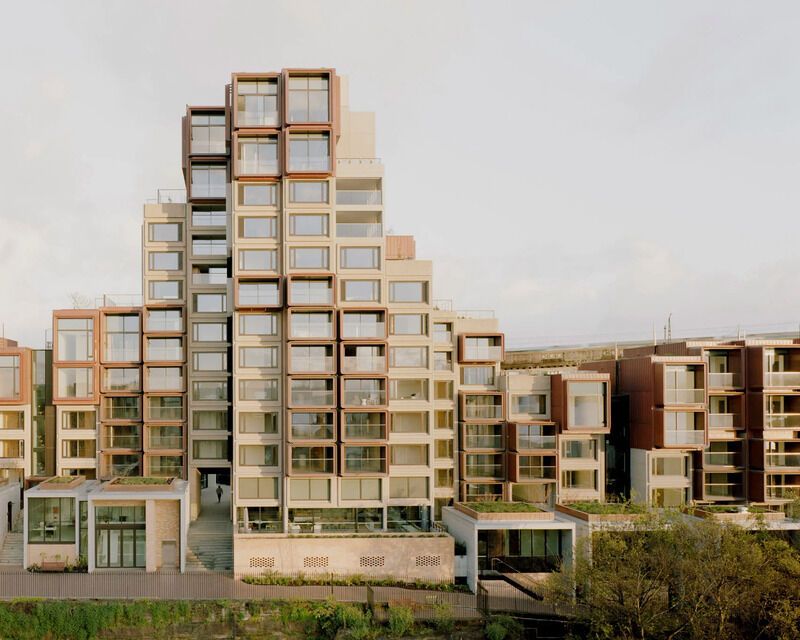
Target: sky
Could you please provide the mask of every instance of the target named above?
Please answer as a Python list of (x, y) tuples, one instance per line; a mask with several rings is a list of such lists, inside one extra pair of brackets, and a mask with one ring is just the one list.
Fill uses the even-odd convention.
[(377, 113), (377, 154), (384, 161), (386, 217), (391, 232), (417, 236), (417, 256), (434, 260), (434, 297), (452, 299), (458, 309), (494, 309), (511, 348), (646, 338), (672, 315), (673, 335), (717, 335), (744, 330), (800, 329), (798, 232), (800, 228), (800, 6), (797, 2), (681, 1), (413, 1), (95, 1), (43, 2), (27, 0), (6, 8), (0, 28), (0, 137), (5, 151), (0, 157), (0, 324), (5, 336), (41, 348), (52, 309), (72, 307), (70, 295), (141, 292), (140, 230), (142, 203), (160, 188), (180, 187), (180, 119), (187, 104), (221, 104), (231, 72), (277, 70), (286, 67), (332, 67), (349, 78), (351, 109)]

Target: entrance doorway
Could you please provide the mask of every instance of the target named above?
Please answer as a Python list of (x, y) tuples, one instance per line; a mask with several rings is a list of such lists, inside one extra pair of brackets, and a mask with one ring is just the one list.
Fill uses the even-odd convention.
[(229, 469), (199, 469), (200, 474), (200, 501), (199, 518), (224, 519), (231, 520), (231, 482)]
[(8, 501), (7, 508), (7, 531), (10, 532), (13, 527), (13, 503), (10, 501)]

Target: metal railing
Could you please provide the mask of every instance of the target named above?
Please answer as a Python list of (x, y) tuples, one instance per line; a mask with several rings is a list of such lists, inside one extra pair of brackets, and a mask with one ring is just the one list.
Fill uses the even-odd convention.
[(556, 477), (556, 470), (555, 466), (534, 465), (536, 466), (519, 465), (519, 478), (527, 480), (546, 479), (550, 479), (554, 480)]
[(280, 296), (278, 291), (274, 290), (262, 292), (258, 291), (253, 292), (249, 292), (246, 285), (240, 285), (238, 300), (238, 304), (244, 306), (274, 306), (280, 304)]
[(386, 370), (386, 361), (385, 356), (344, 356), (342, 366), (342, 371), (346, 373), (363, 372), (381, 372)]
[(138, 435), (121, 435), (103, 436), (102, 441), (102, 449), (141, 449), (140, 436)]
[(474, 464), (467, 462), (465, 470), (465, 477), (476, 478), (496, 478), (503, 477), (504, 471), (502, 463)]
[(518, 449), (552, 449), (556, 448), (556, 436), (518, 436), (517, 443)]
[(743, 488), (741, 483), (706, 483), (704, 486), (704, 493), (707, 497), (724, 498), (735, 498), (737, 499), (743, 497)]
[(224, 238), (219, 240), (192, 240), (192, 254), (195, 256), (227, 256), (227, 242)]
[(464, 447), (467, 449), (504, 449), (502, 433), (495, 435), (466, 435), (464, 438)]
[(240, 175), (272, 175), (278, 173), (278, 164), (277, 160), (273, 161), (260, 161), (238, 160), (238, 170)]
[(292, 289), (290, 293), (291, 301), (292, 304), (311, 304), (328, 305), (333, 303), (333, 292), (329, 287), (323, 291), (299, 291)]
[(333, 457), (327, 457), (325, 458), (292, 458), (291, 463), (292, 472), (297, 473), (333, 473)]
[(143, 303), (143, 298), (141, 294), (103, 294), (103, 295), (95, 299), (95, 307), (141, 307)]
[(195, 285), (226, 285), (228, 278), (226, 273), (192, 273), (192, 283)]
[(715, 414), (709, 413), (708, 417), (709, 421), (709, 428), (728, 429), (738, 428), (737, 421), (737, 414), (729, 413), (719, 413)]
[(345, 456), (344, 464), (346, 472), (366, 472), (383, 473), (386, 469), (386, 457), (350, 458)]
[(367, 237), (371, 238), (382, 236), (382, 224), (378, 223), (336, 223), (336, 233), (338, 237), (352, 237), (350, 238)]
[(146, 199), (146, 204), (186, 204), (186, 189), (157, 189), (156, 197)]
[(714, 372), (708, 374), (709, 387), (714, 388), (737, 388), (741, 386), (740, 377), (738, 373), (730, 372)]
[(705, 402), (705, 389), (673, 389), (667, 388), (665, 391), (665, 402), (671, 404), (701, 404)]
[(670, 445), (697, 445), (705, 443), (705, 430), (669, 430), (664, 433), (665, 444)]
[(741, 466), (742, 460), (741, 454), (731, 451), (733, 452), (706, 452), (704, 455), (704, 466), (721, 466), (734, 467)]
[(149, 447), (156, 449), (181, 449), (183, 446), (183, 440), (182, 436), (150, 436), (149, 441)]
[(503, 414), (503, 408), (499, 405), (485, 405), (479, 406), (466, 404), (465, 409), (465, 419), (501, 419)]
[(345, 318), (342, 329), (342, 338), (381, 338), (385, 336), (385, 322), (363, 323), (358, 323), (349, 321)]
[(369, 425), (353, 424), (345, 424), (345, 437), (349, 439), (356, 440), (362, 439), (365, 440), (379, 440), (385, 438), (385, 423), (374, 423)]
[(769, 428), (793, 428), (800, 427), (800, 413), (769, 413), (765, 415), (765, 426)]
[(331, 322), (317, 323), (308, 323), (300, 324), (293, 318), (291, 322), (290, 332), (291, 338), (316, 338), (325, 339), (333, 337), (333, 326)]
[(307, 356), (309, 357), (290, 355), (290, 370), (299, 373), (325, 373), (333, 370), (333, 362), (334, 360), (332, 356)]
[(792, 454), (782, 453), (767, 453), (765, 456), (765, 465), (772, 467), (800, 467), (800, 454), (790, 453)]
[(502, 348), (498, 346), (488, 346), (484, 347), (466, 346), (465, 348), (464, 359), (469, 360), (489, 360), (494, 361), (502, 359)]
[(170, 319), (157, 319), (149, 316), (146, 322), (146, 330), (150, 332), (165, 331), (183, 331), (183, 323), (182, 318)]
[(291, 390), (291, 401), (294, 406), (305, 406), (309, 407), (320, 406), (329, 406), (334, 404), (334, 395), (333, 391), (297, 390)]
[(307, 425), (292, 425), (291, 430), (291, 436), (293, 440), (330, 440), (335, 437), (335, 433), (333, 424), (321, 424)]
[(346, 406), (377, 406), (384, 405), (386, 396), (385, 391), (345, 391), (343, 404)]
[(382, 192), (377, 190), (336, 190), (336, 204), (345, 205), (382, 205)]
[(800, 372), (769, 372), (765, 373), (765, 385), (772, 387), (800, 387)]

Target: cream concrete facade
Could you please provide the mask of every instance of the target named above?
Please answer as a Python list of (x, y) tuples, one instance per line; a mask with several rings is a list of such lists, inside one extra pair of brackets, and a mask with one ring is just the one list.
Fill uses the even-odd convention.
[(235, 561), (234, 572), (237, 576), (257, 575), (269, 570), (281, 574), (360, 574), (377, 577), (392, 577), (444, 582), (454, 580), (453, 538), (445, 534), (383, 537), (357, 535), (292, 538), (252, 535), (238, 535), (235, 542)]

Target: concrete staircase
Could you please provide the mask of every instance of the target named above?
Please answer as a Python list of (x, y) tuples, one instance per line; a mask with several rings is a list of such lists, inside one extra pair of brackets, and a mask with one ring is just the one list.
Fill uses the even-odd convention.
[(20, 514), (15, 523), (12, 531), (8, 532), (0, 548), (0, 565), (22, 566), (23, 562), (23, 544), (22, 523), (22, 514)]
[(190, 524), (188, 536), (188, 547), (186, 561), (186, 572), (205, 572), (209, 571), (224, 572), (232, 571), (233, 561), (232, 538), (232, 524), (229, 519), (202, 515)]

